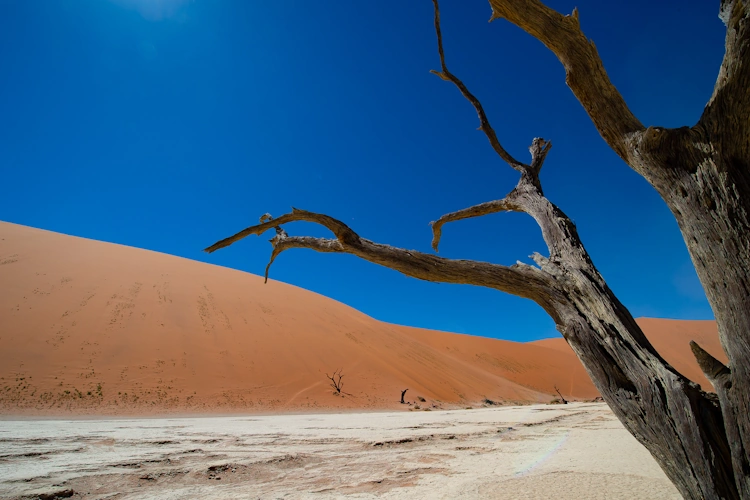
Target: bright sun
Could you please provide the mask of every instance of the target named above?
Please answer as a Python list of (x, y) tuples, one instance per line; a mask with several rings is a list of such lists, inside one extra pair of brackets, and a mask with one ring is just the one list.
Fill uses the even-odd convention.
[(184, 6), (192, 2), (194, 0), (109, 0), (114, 3), (125, 8), (138, 11), (145, 19), (152, 21), (157, 21), (167, 19), (172, 17), (179, 13)]

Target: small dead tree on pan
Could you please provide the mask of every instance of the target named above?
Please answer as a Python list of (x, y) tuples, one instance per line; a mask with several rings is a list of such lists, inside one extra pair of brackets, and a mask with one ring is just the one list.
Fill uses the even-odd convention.
[(337, 394), (341, 394), (343, 385), (342, 379), (344, 374), (342, 373), (343, 369), (340, 369), (333, 372), (333, 375), (328, 375), (326, 372), (326, 377), (331, 380), (331, 386), (333, 387)]
[(400, 403), (402, 404), (406, 404), (405, 399), (404, 401), (405, 394), (408, 390), (408, 388), (401, 391), (401, 398)]
[(556, 385), (553, 387), (560, 397), (561, 402), (564, 404), (568, 404), (568, 402), (563, 396)]

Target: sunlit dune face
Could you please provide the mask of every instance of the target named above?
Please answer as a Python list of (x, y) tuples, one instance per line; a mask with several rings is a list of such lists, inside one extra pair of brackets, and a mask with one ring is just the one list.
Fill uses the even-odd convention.
[(183, 7), (193, 0), (110, 0), (114, 3), (125, 8), (138, 11), (144, 18), (150, 21), (157, 21), (171, 18), (179, 13)]

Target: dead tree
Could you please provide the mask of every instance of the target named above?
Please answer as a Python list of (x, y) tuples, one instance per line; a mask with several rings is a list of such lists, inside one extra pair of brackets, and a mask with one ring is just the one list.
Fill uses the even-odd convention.
[(331, 386), (335, 391), (336, 394), (341, 394), (343, 385), (342, 379), (344, 374), (342, 373), (343, 369), (340, 369), (333, 372), (333, 375), (329, 376), (326, 372), (326, 377), (331, 380)]
[(405, 399), (404, 401), (405, 394), (408, 390), (408, 388), (401, 391), (401, 396), (400, 403), (402, 404), (406, 404)]
[(562, 404), (568, 404), (568, 402), (564, 397), (559, 390), (555, 384), (554, 388), (560, 397)]
[[(306, 248), (321, 252), (348, 253), (426, 281), (478, 285), (534, 300), (553, 318), (559, 331), (579, 357), (595, 385), (620, 421), (649, 451), (686, 499), (750, 498), (750, 306), (750, 91), (750, 3), (746, 0), (721, 0), (720, 17), (727, 27), (725, 55), (713, 93), (700, 120), (695, 126), (672, 129), (642, 126), (609, 80), (595, 47), (581, 31), (577, 10), (565, 17), (536, 0), (491, 0), (493, 19), (506, 18), (552, 49), (565, 68), (567, 84), (587, 111), (605, 141), (631, 167), (649, 181), (674, 213), (716, 318), (730, 366), (724, 366), (693, 342), (690, 347), (718, 394), (708, 393), (676, 371), (656, 352), (630, 314), (605, 283), (585, 249), (571, 220), (544, 196), (539, 175), (551, 145), (539, 137), (531, 142), (531, 162), (518, 161), (503, 148), (478, 99), (445, 66), (437, 0), (433, 0), (441, 70), (434, 73), (456, 86), (477, 111), (481, 128), (496, 153), (519, 173), (519, 183), (505, 197), (444, 215), (432, 224), (433, 248), (437, 251), (443, 224), (503, 211), (525, 212), (535, 219), (540, 228), (550, 255), (532, 254), (536, 266), (519, 262), (510, 266), (474, 261), (445, 259), (429, 254), (389, 246), (364, 239), (342, 222), (326, 215), (296, 209), (271, 221), (270, 217), (205, 249), (210, 253), (248, 236), (276, 228), (269, 267), (280, 253), (291, 248)], [(316, 222), (333, 232), (333, 239), (288, 235), (281, 226), (294, 221)]]

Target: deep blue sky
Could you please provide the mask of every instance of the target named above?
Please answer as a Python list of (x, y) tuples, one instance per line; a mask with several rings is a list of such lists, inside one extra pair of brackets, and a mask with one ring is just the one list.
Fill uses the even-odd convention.
[[(428, 73), (439, 65), (429, 0), (366, 2), (207, 0), (0, 0), (0, 220), (159, 251), (261, 274), (272, 250), (266, 238), (252, 237), (209, 256), (200, 250), (256, 221), (264, 211), (278, 216), (294, 206), (339, 217), (365, 238), (428, 252), (431, 236), (428, 222), (447, 212), (506, 195), (518, 176), (495, 156), (478, 126), (474, 111), (453, 86)], [(712, 316), (673, 217), (656, 193), (607, 147), (564, 82), (562, 65), (537, 41), (503, 20), (488, 24), (490, 10), (486, 0), (442, 0), (442, 20), (448, 65), (482, 100), (504, 146), (520, 159), (528, 159), (527, 147), (536, 135), (552, 140), (554, 145), (541, 176), (547, 196), (573, 218), (592, 257), (611, 287), (634, 315), (707, 320)], [(711, 91), (723, 52), (724, 28), (717, 16), (718, 2), (698, 0), (548, 0), (547, 4), (567, 14), (577, 5), (583, 30), (595, 42), (611, 78), (645, 125), (678, 126), (695, 124)], [(521, 341), (557, 335), (552, 322), (536, 304), (491, 290), (418, 281), (350, 256), (295, 250), (278, 257), (270, 276), (335, 298), (383, 321)], [(534, 221), (524, 214), (500, 214), (445, 226), (440, 255), (511, 264), (545, 248)], [(304, 223), (286, 227), (290, 234), (326, 234)]]

